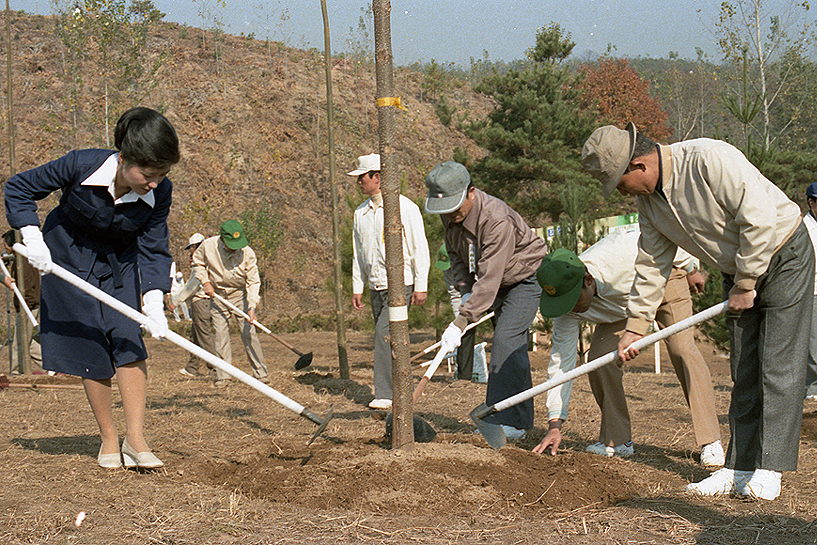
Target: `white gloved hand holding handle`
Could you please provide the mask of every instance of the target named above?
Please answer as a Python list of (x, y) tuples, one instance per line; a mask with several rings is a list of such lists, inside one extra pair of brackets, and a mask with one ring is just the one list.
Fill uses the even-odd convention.
[(462, 330), (452, 322), (443, 333), (441, 339), (441, 345), (440, 349), (444, 354), (448, 354), (454, 351), (458, 346), (459, 348), (461, 342)]
[(148, 317), (148, 323), (143, 326), (153, 338), (162, 339), (168, 334), (168, 322), (164, 312), (163, 295), (160, 290), (154, 289), (144, 294), (142, 307), (143, 313)]
[(42, 234), (38, 226), (34, 225), (21, 227), (20, 231), (22, 236), (23, 243), (27, 248), (28, 255), (27, 258), (30, 264), (41, 272), (41, 274), (47, 274), (51, 272), (53, 267), (53, 263), (50, 252), (43, 239)]

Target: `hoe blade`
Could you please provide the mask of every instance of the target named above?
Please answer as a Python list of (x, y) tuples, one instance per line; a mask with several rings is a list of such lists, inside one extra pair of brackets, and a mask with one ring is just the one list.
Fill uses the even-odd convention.
[(482, 419), (493, 413), (493, 407), (488, 407), (483, 403), (468, 414), (481, 434), (486, 440), (490, 446), (497, 450), (503, 447), (506, 443), (507, 439), (501, 425), (488, 422)]

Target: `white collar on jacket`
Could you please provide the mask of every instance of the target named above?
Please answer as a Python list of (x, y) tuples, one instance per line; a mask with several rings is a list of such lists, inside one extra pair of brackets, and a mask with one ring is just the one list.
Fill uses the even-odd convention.
[(80, 184), (82, 185), (91, 186), (108, 187), (109, 192), (114, 199), (116, 204), (130, 203), (140, 199), (153, 208), (155, 204), (155, 197), (152, 190), (148, 191), (145, 195), (140, 195), (132, 190), (118, 199), (115, 198), (115, 179), (119, 154), (115, 153), (106, 159), (102, 165)]

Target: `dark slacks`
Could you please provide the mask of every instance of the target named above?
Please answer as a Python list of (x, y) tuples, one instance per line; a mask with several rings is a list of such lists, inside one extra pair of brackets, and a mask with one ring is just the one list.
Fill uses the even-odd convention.
[[(491, 405), (532, 387), (530, 364), (528, 353), (528, 332), (538, 309), (541, 289), (534, 275), (514, 285), (500, 289), (492, 306), (495, 313), (494, 320), (494, 334), (490, 357), (489, 373), (486, 396), (486, 404)], [(533, 428), (533, 400), (530, 399), (485, 418), (489, 422), (507, 425), (526, 430)]]
[[(388, 306), (388, 290), (370, 290), (370, 299), (375, 326), (374, 361), (373, 377), (376, 399), (392, 399), (393, 395), (392, 378), (392, 355), (391, 346), (388, 340), (390, 335), (390, 326)], [(406, 286), (405, 291), (406, 304), (409, 309), (415, 286)]]
[[(765, 469), (777, 471), (795, 470), (797, 466), (813, 299), (814, 277), (814, 252), (805, 226), (801, 224), (794, 234), (773, 256), (768, 271), (759, 277), (756, 288), (757, 294), (753, 308), (736, 315), (727, 315), (731, 346), (731, 371), (734, 384), (729, 412), (730, 441), (726, 456), (726, 467), (746, 471)], [(724, 288), (727, 293), (732, 286), (732, 279), (725, 275)]]

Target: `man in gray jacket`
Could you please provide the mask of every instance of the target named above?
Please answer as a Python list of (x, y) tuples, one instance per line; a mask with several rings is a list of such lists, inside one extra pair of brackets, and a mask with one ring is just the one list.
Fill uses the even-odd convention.
[(814, 278), (814, 253), (797, 205), (753, 166), (739, 150), (721, 140), (695, 139), (661, 147), (639, 133), (631, 122), (624, 131), (610, 125), (595, 130), (583, 147), (582, 165), (602, 183), (604, 196), (614, 191), (637, 197), (641, 235), (635, 268), (636, 276), (629, 301), (626, 330), (618, 345), (619, 358), (626, 362), (638, 354), (630, 345), (643, 336), (661, 299), (678, 245), (723, 274), (729, 312), (727, 316), (731, 347), (731, 368), (734, 384), (729, 412), (730, 437), (725, 466), (701, 482), (688, 485), (688, 492), (704, 495), (737, 494), (770, 500), (781, 494), (781, 472), (795, 470), (797, 466)]

